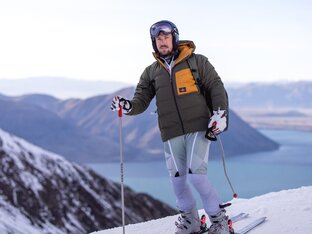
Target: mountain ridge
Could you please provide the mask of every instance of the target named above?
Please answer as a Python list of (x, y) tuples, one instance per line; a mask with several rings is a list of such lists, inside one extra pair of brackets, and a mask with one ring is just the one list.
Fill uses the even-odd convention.
[(299, 81), (297, 82), (293, 82), (281, 83), (277, 82), (271, 83), (260, 83), (254, 82), (235, 87), (228, 87), (227, 90), (229, 95), (231, 107), (235, 109), (244, 108), (270, 108), (274, 109), (283, 108), (295, 109), (304, 108), (312, 108), (312, 104), (310, 101), (312, 98), (312, 81)]
[[(0, 99), (0, 109), (8, 117), (0, 116), (0, 127), (42, 146), (48, 145), (48, 149), (65, 156), (71, 160), (83, 162), (100, 162), (117, 161), (119, 158), (119, 124), (117, 113), (111, 112), (110, 107), (113, 96), (118, 94), (129, 98), (133, 95), (134, 87), (123, 89), (111, 94), (94, 96), (86, 99), (70, 99), (62, 100), (56, 99), (43, 95), (26, 95), (17, 97)], [(142, 114), (135, 116), (122, 116), (124, 142), (123, 140), (124, 155), (128, 155), (125, 160), (138, 161), (144, 161), (163, 160), (163, 146), (158, 128), (155, 100), (153, 100), (147, 110)], [(225, 147), (225, 151), (230, 157), (236, 155), (278, 149), (278, 144), (267, 138), (259, 132), (252, 128), (231, 110), (230, 115), (229, 130), (222, 134)], [(55, 126), (66, 126), (66, 122), (73, 128), (51, 128), (48, 121), (40, 118), (40, 112), (37, 116), (38, 120), (34, 122), (31, 111), (25, 113), (19, 108), (11, 112), (3, 106), (5, 102), (12, 108), (19, 104), (25, 109), (39, 108), (43, 116), (54, 116), (54, 119), (59, 119), (59, 123)], [(216, 154), (219, 149), (213, 143), (211, 148), (212, 154)], [(29, 137), (29, 133), (36, 134), (38, 139), (33, 139)], [(23, 121), (13, 121), (10, 121), (15, 118), (25, 119)], [(236, 137), (239, 132), (240, 138)], [(29, 126), (27, 132), (25, 127)], [(42, 129), (38, 127), (43, 125)]]
[[(134, 84), (113, 80), (109, 81), (101, 80), (86, 80), (61, 77), (55, 77), (44, 76), (40, 77), (32, 77), (20, 79), (0, 79), (1, 92), (7, 96), (19, 96), (27, 94), (45, 94), (62, 99), (78, 98), (83, 99), (104, 94), (110, 94), (124, 88), (130, 87), (134, 87)], [(285, 106), (298, 107), (298, 105), (304, 107), (312, 108), (311, 104), (307, 101), (311, 98), (312, 81), (306, 80), (299, 81), (285, 81), (263, 82), (247, 82), (243, 83), (225, 82), (225, 86), (230, 97), (230, 104), (232, 108), (244, 106), (247, 107), (261, 107), (271, 105), (271, 107), (284, 105)]]

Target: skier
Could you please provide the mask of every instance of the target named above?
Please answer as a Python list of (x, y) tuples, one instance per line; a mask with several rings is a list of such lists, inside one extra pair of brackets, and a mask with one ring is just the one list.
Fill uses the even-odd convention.
[[(212, 224), (209, 230), (208, 234), (229, 234), (228, 219), (224, 208), (220, 208), (220, 200), (216, 190), (209, 181), (207, 175), (208, 156), (211, 142), (205, 136), (207, 129), (211, 129), (215, 135), (222, 133), (227, 125), (226, 115), (227, 105), (225, 90), (222, 82), (216, 71), (205, 56), (194, 53), (195, 47), (194, 42), (179, 40), (179, 31), (173, 22), (162, 20), (150, 26), (150, 33), (156, 61), (145, 69), (141, 76), (132, 101), (120, 96), (114, 96), (111, 107), (114, 112), (121, 106), (123, 112), (127, 115), (137, 115), (146, 110), (152, 100), (156, 95), (158, 122), (164, 147), (166, 163), (176, 200), (177, 206), (181, 214), (176, 224), (176, 234), (185, 234), (196, 233), (200, 231), (200, 222), (195, 200), (188, 183), (192, 184), (201, 197), (205, 211), (208, 215)], [(202, 84), (209, 93), (213, 108), (212, 115), (207, 106), (206, 99), (202, 94), (187, 60), (194, 55)]]

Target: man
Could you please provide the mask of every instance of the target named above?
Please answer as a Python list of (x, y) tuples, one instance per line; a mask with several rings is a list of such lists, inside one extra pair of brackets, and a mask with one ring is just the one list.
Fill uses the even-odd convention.
[[(196, 233), (200, 231), (200, 222), (194, 198), (189, 187), (189, 181), (201, 196), (204, 208), (212, 223), (209, 234), (229, 234), (228, 219), (223, 208), (220, 208), (220, 201), (217, 193), (209, 181), (207, 175), (207, 170), (210, 142), (205, 136), (207, 129), (211, 129), (215, 135), (220, 134), (227, 127), (226, 118), (227, 103), (225, 90), (222, 81), (206, 57), (198, 54), (194, 54), (195, 46), (192, 41), (179, 41), (179, 33), (177, 27), (172, 22), (164, 20), (151, 25), (150, 33), (156, 61), (145, 69), (136, 88), (133, 99), (129, 100), (119, 96), (114, 97), (111, 107), (113, 111), (118, 110), (120, 105), (124, 114), (131, 115), (139, 114), (146, 110), (155, 95), (156, 101), (159, 127), (164, 145), (165, 157), (177, 204), (181, 214), (176, 225), (176, 234), (185, 234)], [(212, 115), (207, 106), (206, 100), (192, 74), (188, 60), (191, 56), (195, 57), (202, 84), (210, 96), (213, 108)]]

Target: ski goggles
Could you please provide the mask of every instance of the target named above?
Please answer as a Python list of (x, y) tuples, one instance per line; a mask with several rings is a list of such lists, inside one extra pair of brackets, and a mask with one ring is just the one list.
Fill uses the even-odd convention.
[(158, 22), (151, 26), (150, 30), (150, 34), (152, 38), (153, 38), (157, 37), (160, 33), (161, 32), (162, 32), (167, 35), (168, 34), (172, 33), (174, 29), (173, 29), (171, 24), (167, 22)]

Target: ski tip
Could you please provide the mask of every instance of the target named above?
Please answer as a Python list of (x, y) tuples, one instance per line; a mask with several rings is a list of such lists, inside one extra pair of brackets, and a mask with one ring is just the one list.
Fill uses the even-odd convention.
[(248, 224), (239, 230), (233, 233), (238, 234), (245, 234), (259, 225), (265, 221), (267, 217), (263, 216), (263, 217), (258, 218), (252, 222)]

